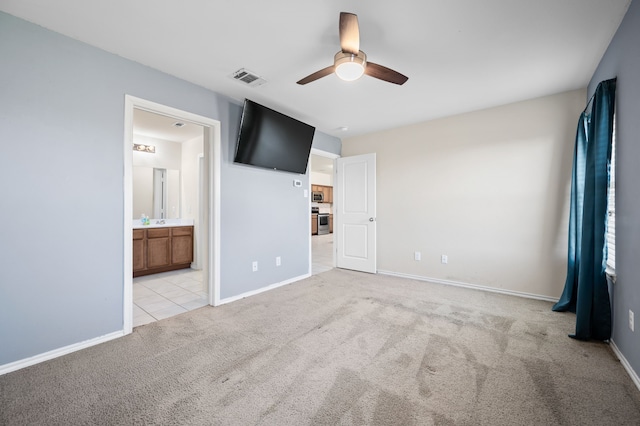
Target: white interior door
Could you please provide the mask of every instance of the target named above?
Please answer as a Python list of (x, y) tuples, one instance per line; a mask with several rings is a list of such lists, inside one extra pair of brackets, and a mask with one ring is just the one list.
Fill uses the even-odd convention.
[(336, 213), (336, 267), (371, 273), (376, 273), (376, 155), (374, 153), (350, 157), (344, 157), (336, 159), (335, 191), (334, 198)]

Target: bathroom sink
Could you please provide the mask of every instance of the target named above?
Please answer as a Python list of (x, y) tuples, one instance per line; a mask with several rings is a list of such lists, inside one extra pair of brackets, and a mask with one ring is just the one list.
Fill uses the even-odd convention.
[(133, 229), (157, 228), (164, 227), (189, 226), (195, 225), (193, 219), (167, 219), (163, 220), (155, 219), (149, 219), (149, 225), (144, 225), (137, 219), (133, 221)]

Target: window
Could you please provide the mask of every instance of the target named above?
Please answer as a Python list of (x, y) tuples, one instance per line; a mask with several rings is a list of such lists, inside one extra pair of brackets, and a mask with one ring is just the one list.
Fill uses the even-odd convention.
[(606, 262), (606, 273), (615, 279), (615, 196), (615, 178), (616, 174), (615, 170), (616, 162), (616, 118), (614, 113), (614, 120), (612, 136), (612, 144), (611, 159), (609, 167), (609, 184), (607, 196), (607, 215), (606, 238), (606, 247), (607, 251)]

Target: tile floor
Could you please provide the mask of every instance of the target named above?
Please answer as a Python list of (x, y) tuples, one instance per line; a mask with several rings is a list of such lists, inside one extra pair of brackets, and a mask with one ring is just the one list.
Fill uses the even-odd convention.
[(312, 235), (312, 276), (333, 269), (333, 251), (334, 243), (333, 245), (334, 234), (319, 235)]
[[(133, 326), (137, 327), (208, 305), (208, 295), (202, 283), (202, 271), (186, 269), (175, 271), (133, 278)], [(312, 274), (318, 274), (333, 269), (333, 234), (317, 235), (312, 236)]]
[(208, 305), (208, 295), (202, 281), (202, 271), (187, 269), (174, 271), (133, 278), (133, 326), (136, 327)]

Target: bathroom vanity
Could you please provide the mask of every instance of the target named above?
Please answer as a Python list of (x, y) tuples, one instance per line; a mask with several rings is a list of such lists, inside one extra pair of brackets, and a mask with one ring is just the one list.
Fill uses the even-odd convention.
[(135, 277), (180, 269), (189, 268), (193, 260), (194, 232), (194, 226), (172, 226), (168, 224), (160, 225), (140, 225), (134, 226), (133, 233), (133, 276)]

